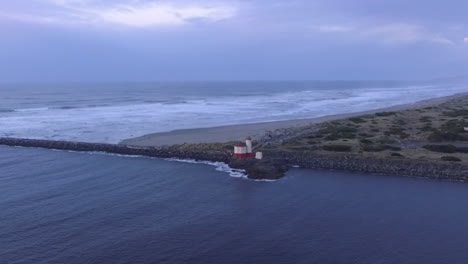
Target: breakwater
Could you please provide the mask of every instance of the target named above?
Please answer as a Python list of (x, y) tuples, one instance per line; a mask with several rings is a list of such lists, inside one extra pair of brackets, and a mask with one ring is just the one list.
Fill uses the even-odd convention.
[(170, 158), (187, 159), (202, 160), (218, 162), (229, 162), (231, 154), (227, 152), (201, 151), (191, 151), (181, 150), (170, 147), (137, 147), (115, 144), (90, 143), (80, 142), (61, 141), (13, 138), (0, 138), (0, 145), (30, 147), (42, 148), (60, 150), (65, 150), (89, 152), (102, 152), (127, 155), (137, 155), (160, 158)]
[(264, 154), (273, 158), (286, 160), (291, 165), (296, 165), (303, 168), (314, 169), (329, 169), (368, 173), (376, 173), (390, 175), (421, 177), (439, 179), (446, 179), (464, 181), (468, 181), (468, 166), (464, 164), (449, 162), (443, 163), (441, 162), (437, 163), (429, 161), (390, 158), (384, 159), (350, 156), (335, 154), (337, 155), (321, 155), (310, 153), (279, 152), (269, 151)]
[[(302, 152), (289, 152), (268, 151), (264, 152), (266, 159), (285, 162), (290, 165), (297, 165), (303, 168), (314, 169), (328, 169), (370, 173), (377, 173), (391, 175), (409, 176), (466, 181), (468, 181), (468, 166), (463, 164), (449, 162), (445, 163), (437, 163), (420, 160), (396, 159), (380, 159), (341, 155), (320, 155), (312, 153)], [(229, 152), (207, 151), (193, 151), (181, 150), (176, 147), (138, 147), (116, 144), (108, 144), (62, 141), (28, 139), (14, 138), (0, 138), (0, 145), (44, 148), (48, 149), (65, 150), (89, 152), (102, 152), (127, 155), (136, 155), (160, 158), (172, 158), (201, 160), (230, 163), (232, 154)], [(263, 178), (258, 175), (254, 178)], [(269, 175), (265, 175), (264, 178), (269, 178)]]

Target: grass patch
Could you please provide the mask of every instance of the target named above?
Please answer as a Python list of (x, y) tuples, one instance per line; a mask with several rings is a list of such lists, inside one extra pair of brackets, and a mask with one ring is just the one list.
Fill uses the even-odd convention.
[(458, 110), (453, 110), (445, 112), (442, 113), (446, 116), (453, 117), (468, 116), (468, 109), (456, 109)]
[(341, 139), (352, 139), (356, 138), (355, 132), (356, 134), (357, 130), (355, 127), (345, 126), (327, 125), (327, 127), (320, 129), (317, 133), (324, 135), (327, 135), (324, 140), (333, 141)]
[(453, 141), (462, 141), (466, 140), (466, 137), (457, 133), (451, 132), (447, 132), (436, 129), (434, 129), (432, 133), (428, 135), (428, 140), (434, 142)]
[(337, 145), (326, 145), (322, 147), (322, 149), (327, 151), (342, 152), (351, 152), (352, 148), (351, 146), (347, 145), (341, 145), (335, 144)]
[(431, 119), (432, 118), (428, 116), (424, 116), (420, 118), (419, 121), (422, 122), (432, 122)]
[(408, 138), (410, 135), (404, 132), (405, 130), (405, 128), (399, 127), (390, 127), (389, 130), (388, 130), (383, 133), (387, 136), (394, 135), (396, 135), (403, 139), (406, 138)]
[(402, 149), (399, 147), (388, 145), (382, 145), (378, 144), (376, 145), (366, 145), (362, 146), (362, 150), (368, 152), (379, 152), (387, 150), (399, 151)]
[(464, 153), (468, 153), (468, 147), (457, 147), (457, 152)]
[(449, 121), (448, 121), (441, 126), (441, 131), (445, 132), (456, 133), (461, 133), (465, 132), (464, 129), (464, 127), (468, 127), (468, 122), (464, 120), (451, 120)]
[(462, 160), (458, 158), (453, 156), (442, 156), (441, 159), (443, 161), (458, 162), (459, 162)]
[(447, 145), (427, 145), (423, 146), (423, 148), (434, 152), (445, 153), (456, 153), (457, 151), (457, 147), (453, 145), (449, 144)]
[(361, 138), (360, 143), (365, 144), (373, 144), (373, 141), (372, 141), (368, 139), (362, 139)]
[(394, 123), (401, 126), (406, 125), (406, 122), (403, 120), (399, 119), (395, 121), (394, 122)]
[(354, 118), (349, 118), (349, 120), (355, 123), (365, 123), (368, 121), (360, 117), (352, 117)]
[(427, 124), (423, 127), (419, 128), (420, 131), (425, 132), (431, 132), (437, 130), (430, 125), (432, 124)]
[(318, 131), (319, 134), (330, 134), (347, 133), (353, 133), (357, 132), (357, 129), (353, 127), (344, 126), (328, 125), (327, 127), (323, 128)]
[(392, 116), (398, 114), (395, 112), (379, 112), (374, 114), (379, 117), (383, 117)]

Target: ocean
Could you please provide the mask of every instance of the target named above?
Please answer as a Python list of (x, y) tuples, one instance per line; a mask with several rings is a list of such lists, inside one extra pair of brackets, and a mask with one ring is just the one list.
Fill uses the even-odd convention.
[(80, 84), (0, 84), (0, 137), (17, 137), (109, 143), (117, 143), (122, 140), (147, 134), (182, 129), (249, 123), (318, 117), (330, 115), (363, 111), (415, 102), (421, 100), (466, 92), (466, 84), (452, 83), (435, 84), (411, 82), (373, 81), (305, 81), (285, 82), (187, 82)]
[[(0, 146), (0, 263), (12, 264), (137, 263), (204, 263), (308, 263), (378, 264), (395, 263), (467, 263), (468, 216), (465, 209), (465, 202), (468, 198), (468, 185), (464, 183), (392, 176), (293, 168), (279, 181), (254, 181), (221, 163), (199, 162), (131, 156)], [(1, 84), (0, 89), (0, 136), (72, 140), (114, 143), (126, 138), (155, 132), (197, 127), (314, 117), (367, 110), (412, 102), (466, 91), (466, 85), (388, 82), (218, 82), (122, 84)]]
[(147, 158), (8, 147), (0, 147), (0, 264), (68, 264), (97, 263), (104, 264), (137, 263), (141, 264), (188, 263), (212, 264), (227, 263), (288, 263), (401, 264), (412, 263), (416, 264), (467, 263), (466, 238), (468, 234), (468, 217), (466, 207), (468, 196), (468, 185), (463, 183), (393, 176), (370, 175), (333, 171), (292, 169), (285, 178), (275, 182), (258, 182), (232, 176), (214, 166)]

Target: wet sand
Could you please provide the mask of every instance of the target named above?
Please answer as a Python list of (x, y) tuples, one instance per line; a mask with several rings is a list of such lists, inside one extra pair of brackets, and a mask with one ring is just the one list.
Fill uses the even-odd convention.
[(124, 140), (119, 143), (134, 146), (161, 146), (179, 144), (207, 143), (226, 142), (242, 140), (248, 136), (255, 138), (262, 137), (266, 132), (284, 128), (297, 127), (325, 122), (345, 118), (384, 111), (395, 111), (418, 107), (430, 106), (442, 103), (462, 95), (458, 94), (449, 96), (420, 101), (415, 103), (402, 105), (386, 108), (382, 108), (369, 111), (344, 114), (332, 115), (314, 118), (293, 120), (280, 121), (233, 125), (204, 128), (186, 129), (150, 134), (139, 137)]

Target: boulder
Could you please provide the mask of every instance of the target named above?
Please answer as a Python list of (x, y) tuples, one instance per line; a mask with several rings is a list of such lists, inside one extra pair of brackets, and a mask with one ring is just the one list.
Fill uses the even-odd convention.
[(278, 179), (284, 176), (287, 171), (289, 167), (286, 161), (281, 159), (267, 159), (259, 160), (251, 158), (247, 158), (245, 159), (233, 159), (229, 162), (229, 166), (232, 168), (245, 170), (247, 174), (249, 179)]

